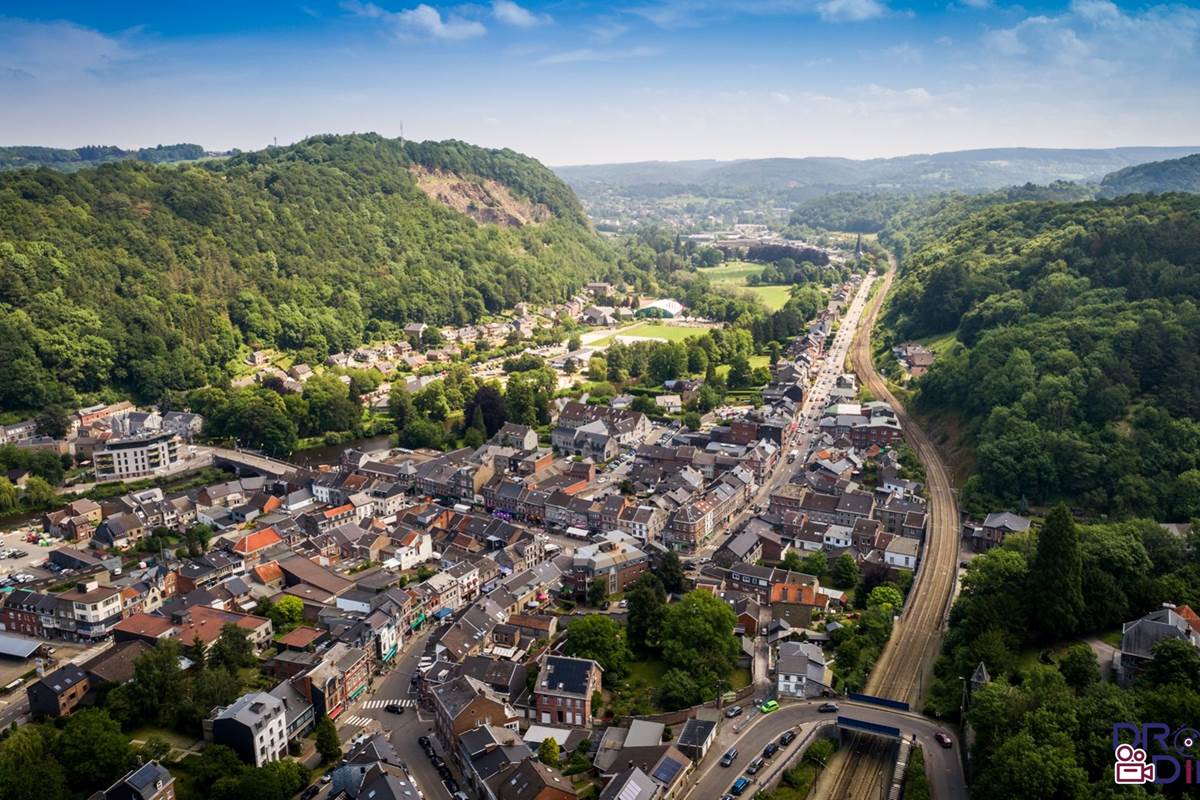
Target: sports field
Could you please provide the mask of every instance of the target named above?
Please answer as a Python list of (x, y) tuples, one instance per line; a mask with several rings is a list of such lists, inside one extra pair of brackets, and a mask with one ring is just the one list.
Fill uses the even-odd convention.
[(669, 341), (682, 341), (687, 338), (702, 335), (707, 330), (703, 327), (671, 325), (653, 321), (637, 322), (627, 327), (614, 330), (608, 335), (585, 344), (594, 347), (605, 347), (612, 344), (614, 340), (621, 340), (625, 338), (635, 338), (653, 339)]
[(707, 276), (713, 283), (741, 288), (755, 293), (769, 310), (777, 310), (785, 305), (790, 296), (790, 286), (778, 285), (747, 286), (746, 281), (748, 276), (761, 273), (765, 265), (741, 261), (729, 261), (717, 267), (703, 268), (698, 271)]

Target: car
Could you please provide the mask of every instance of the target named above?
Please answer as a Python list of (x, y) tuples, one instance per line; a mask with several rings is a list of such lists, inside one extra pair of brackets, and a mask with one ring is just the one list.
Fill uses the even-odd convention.
[(950, 736), (944, 730), (939, 730), (934, 733), (934, 737), (940, 746), (947, 749), (952, 747), (953, 742)]
[(768, 759), (772, 758), (779, 749), (779, 745), (773, 741), (767, 744), (762, 753), (763, 758)]
[(728, 708), (725, 713), (726, 718), (733, 718), (738, 716), (743, 713), (743, 707), (736, 705)]
[(444, 781), (445, 788), (449, 794), (453, 795), (459, 791), (459, 786), (454, 778), (449, 778)]
[(327, 784), (331, 782), (332, 778), (332, 773), (324, 773), (319, 780), (319, 784)]
[(735, 796), (740, 796), (750, 784), (751, 780), (741, 775), (731, 786), (730, 793)]
[(432, 750), (432, 745), (431, 741), (428, 736), (422, 736), (418, 738), (418, 742), (421, 747), (426, 750)]
[(394, 714), (402, 714), (406, 711), (404, 707), (396, 704), (389, 704), (384, 707), (384, 709), (386, 712)]
[(734, 795), (733, 795), (729, 793), (725, 793), (721, 798), (721, 800), (733, 800)]
[(746, 770), (747, 773), (753, 775), (760, 771), (765, 764), (765, 761), (761, 756), (751, 761)]
[(818, 708), (818, 711), (822, 713), (835, 713), (839, 710), (837, 704), (831, 702), (822, 703)]
[(618, 604), (620, 608), (624, 609), (628, 607), (628, 603), (627, 599), (621, 599)]
[(316, 796), (320, 791), (320, 785), (311, 785), (300, 795), (301, 800), (310, 800)]
[(738, 751), (735, 747), (731, 747), (722, 757), (719, 763), (723, 767), (727, 767), (731, 766), (738, 756)]
[(444, 765), (437, 769), (439, 776), (443, 781), (452, 779), (452, 774), (448, 766)]
[(766, 701), (759, 706), (759, 711), (764, 714), (773, 712), (779, 709), (779, 704), (774, 698)]
[(445, 767), (445, 763), (443, 759), (436, 754), (430, 753), (429, 756), (430, 761), (434, 768), (439, 770)]
[(797, 738), (797, 735), (794, 731), (790, 730), (783, 733), (779, 740), (780, 747), (785, 747)]

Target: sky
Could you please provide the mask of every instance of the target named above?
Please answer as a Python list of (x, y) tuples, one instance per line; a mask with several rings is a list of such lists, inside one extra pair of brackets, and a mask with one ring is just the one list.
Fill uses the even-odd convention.
[(875, 157), (999, 146), (1082, 147), (1200, 145), (1200, 2), (1131, 3), (1094, 0), (1017, 4), (994, 0), (631, 0), (614, 2), (498, 0), (463, 3), (349, 0), (285, 2), (0, 2), (0, 144), (142, 146), (193, 141), (210, 150), (255, 149), (320, 133), (366, 131), (415, 139), (456, 139), (521, 151), (552, 165), (657, 160), (822, 156)]

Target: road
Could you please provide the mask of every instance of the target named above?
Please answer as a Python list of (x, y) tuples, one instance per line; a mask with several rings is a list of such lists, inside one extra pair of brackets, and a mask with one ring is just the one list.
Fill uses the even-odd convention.
[[(766, 508), (772, 493), (791, 480), (804, 467), (804, 458), (810, 443), (816, 434), (816, 425), (820, 418), (829, 391), (843, 372), (843, 366), (854, 338), (855, 329), (864, 309), (874, 278), (869, 276), (863, 281), (843, 316), (839, 328), (827, 350), (825, 357), (803, 400), (800, 424), (792, 441), (783, 445), (779, 465), (760, 487), (746, 508), (731, 520), (726, 532), (737, 532), (754, 514), (753, 507), (757, 505)], [(727, 539), (723, 535), (715, 535), (692, 555), (688, 560), (705, 560)], [(800, 452), (794, 464), (787, 463), (787, 453), (793, 449)]]
[[(777, 712), (761, 716), (742, 731), (736, 742), (740, 754), (731, 768), (723, 768), (717, 763), (730, 744), (720, 738), (704, 761), (699, 777), (685, 800), (708, 800), (721, 797), (737, 777), (744, 774), (746, 766), (760, 754), (768, 742), (775, 740), (785, 731), (807, 724), (834, 721), (834, 715), (819, 712), (820, 699), (796, 703), (787, 703)], [(839, 700), (839, 715), (896, 727), (907, 737), (915, 736), (923, 748), (934, 797), (939, 799), (966, 796), (961, 781), (957, 740), (950, 749), (943, 748), (933, 739), (935, 731), (942, 730), (938, 722), (914, 713), (895, 711), (876, 706)], [(800, 736), (787, 750), (776, 754), (772, 764), (793, 753), (804, 736)], [(756, 780), (769, 778), (775, 770), (767, 766), (756, 776), (745, 776)], [(748, 798), (761, 788), (756, 782), (742, 795)], [(842, 798), (818, 791), (814, 796), (820, 798)], [(732, 729), (726, 721), (721, 728)], [(894, 750), (895, 744), (890, 742), (886, 746)], [(872, 800), (879, 796), (876, 788)]]
[[(894, 397), (872, 364), (871, 336), (880, 309), (895, 276), (896, 266), (893, 259), (881, 286), (859, 328), (851, 354), (853, 368), (872, 395), (893, 405), (906, 439), (925, 466), (929, 506), (928, 528), (923, 552), (906, 607), (896, 621), (893, 632), (865, 686), (866, 693), (907, 702), (914, 708), (920, 708), (939, 647), (956, 580), (959, 538), (959, 512), (948, 473), (934, 444)], [(878, 798), (882, 779), (889, 776), (894, 765), (885, 748), (877, 741), (866, 744), (862, 758), (851, 758), (845, 750), (839, 752), (822, 775), (816, 796), (857, 800)], [(947, 781), (947, 792), (935, 792), (939, 798), (966, 797), (966, 785), (959, 765), (957, 775)], [(859, 748), (859, 742), (846, 750)]]

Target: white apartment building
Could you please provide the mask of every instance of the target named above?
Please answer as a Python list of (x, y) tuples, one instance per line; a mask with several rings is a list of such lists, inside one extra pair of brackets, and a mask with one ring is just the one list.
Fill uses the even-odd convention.
[(181, 459), (181, 440), (177, 434), (167, 431), (161, 431), (152, 434), (112, 440), (95, 451), (93, 459), (97, 482), (132, 479), (162, 474), (170, 471)]

